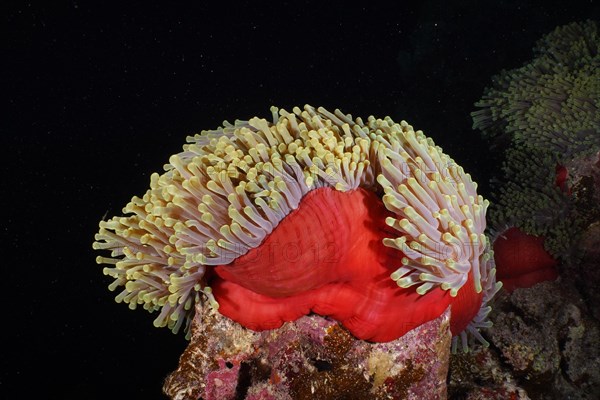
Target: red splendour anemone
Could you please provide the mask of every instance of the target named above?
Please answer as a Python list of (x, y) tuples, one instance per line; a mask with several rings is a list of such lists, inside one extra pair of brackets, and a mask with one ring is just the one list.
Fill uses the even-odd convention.
[(272, 108), (273, 122), (255, 118), (189, 137), (183, 152), (171, 157), (162, 175), (152, 174), (149, 191), (141, 198), (135, 196), (123, 211), (129, 215), (101, 222), (94, 248), (111, 250), (111, 257), (98, 257), (98, 262), (110, 265), (103, 272), (115, 279), (109, 289), (123, 288), (115, 299), (159, 313), (154, 325), (170, 327), (176, 333), (183, 324), (187, 331), (196, 304), (212, 307), (222, 314), (253, 330), (273, 329), (312, 312), (336, 319), (359, 339), (380, 342), (394, 340), (420, 324), (436, 318), (451, 304), (451, 330), (466, 349), (468, 332), (485, 343), (478, 328), (490, 326), (488, 302), (499, 289), (488, 240), (484, 234), (488, 202), (476, 194), (476, 187), (469, 175), (428, 138), (403, 121), (398, 124), (387, 118), (352, 119), (351, 115), (306, 106), (289, 112)]

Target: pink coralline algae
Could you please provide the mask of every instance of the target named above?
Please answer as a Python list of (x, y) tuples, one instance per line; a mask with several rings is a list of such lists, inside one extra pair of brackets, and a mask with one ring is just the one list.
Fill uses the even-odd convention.
[(172, 399), (226, 400), (231, 399), (265, 400), (326, 399), (447, 399), (446, 382), (451, 339), (449, 308), (441, 316), (414, 329), (399, 339), (384, 343), (371, 343), (354, 338), (342, 325), (330, 319), (316, 315), (309, 315), (285, 324), (280, 329), (254, 332), (208, 308), (198, 309), (192, 324), (192, 336), (190, 344), (181, 357), (179, 367), (165, 380), (164, 391)]

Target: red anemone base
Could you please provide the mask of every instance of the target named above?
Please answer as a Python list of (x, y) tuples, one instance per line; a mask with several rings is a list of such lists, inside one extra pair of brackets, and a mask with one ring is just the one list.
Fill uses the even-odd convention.
[(493, 245), (497, 274), (497, 279), (503, 282), (503, 286), (508, 292), (512, 292), (515, 288), (527, 288), (541, 282), (555, 280), (558, 276), (557, 267), (557, 261), (548, 254), (543, 246), (543, 238), (523, 233), (519, 228), (513, 227), (503, 233), (495, 240)]
[(396, 237), (399, 233), (385, 224), (385, 217), (392, 216), (376, 193), (364, 189), (342, 192), (328, 188), (319, 188), (306, 195), (297, 209), (284, 218), (262, 244), (229, 264), (215, 267), (215, 275), (210, 283), (215, 297), (220, 305), (219, 312), (246, 327), (255, 330), (275, 329), (287, 321), (293, 321), (304, 315), (312, 313), (330, 317), (340, 322), (357, 338), (378, 342), (390, 341), (402, 336), (410, 330), (441, 315), (448, 306), (452, 304), (451, 327), (453, 334), (460, 333), (478, 312), (483, 295), (475, 293), (471, 277), (454, 299), (445, 291), (436, 287), (424, 295), (416, 294), (414, 287), (402, 289), (389, 277), (401, 264), (402, 252), (383, 246), (382, 239), (386, 237)]

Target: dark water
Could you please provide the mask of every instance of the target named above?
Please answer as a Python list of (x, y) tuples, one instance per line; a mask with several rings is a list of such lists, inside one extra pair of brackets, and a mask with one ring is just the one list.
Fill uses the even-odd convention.
[(170, 155), (180, 150), (187, 134), (218, 126), (224, 120), (245, 119), (256, 115), (268, 117), (271, 104), (288, 109), (308, 103), (365, 117), (371, 115), (405, 119), (430, 136), (477, 180), (484, 195), (489, 191), (488, 179), (499, 168), (496, 156), (471, 128), (470, 112), (492, 76), (503, 68), (512, 69), (530, 59), (535, 41), (559, 25), (600, 16), (599, 2), (497, 1), (468, 1), (445, 2), (427, 1), (325, 5), (320, 2), (278, 2), (265, 7), (255, 2), (210, 2), (211, 6), (163, 8), (153, 3), (113, 6), (80, 2), (10, 4), (2, 14), (1, 132), (3, 216), (0, 223), (2, 237), (3, 331), (9, 337), (2, 342), (0, 397), (11, 399), (20, 392), (24, 398), (87, 399), (159, 399), (163, 377), (174, 368), (186, 343), (183, 337), (151, 326), (152, 315), (115, 304), (90, 246), (102, 216), (116, 214), (132, 195), (144, 193), (151, 173), (160, 170)]

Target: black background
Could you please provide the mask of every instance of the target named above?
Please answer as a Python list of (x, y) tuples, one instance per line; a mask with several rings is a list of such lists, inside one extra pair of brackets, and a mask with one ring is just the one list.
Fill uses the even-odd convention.
[(350, 6), (345, 2), (255, 2), (197, 1), (186, 7), (149, 2), (105, 3), (69, 2), (3, 3), (0, 125), (2, 233), (2, 342), (0, 398), (94, 399), (159, 399), (163, 378), (175, 368), (187, 341), (152, 325), (153, 316), (115, 303), (91, 247), (99, 219), (117, 214), (132, 196), (143, 194), (153, 171), (159, 171), (170, 155), (180, 150), (186, 135), (219, 126), (223, 120), (247, 119), (255, 115), (269, 117), (271, 104), (288, 109), (308, 103), (365, 117), (371, 115), (405, 119), (427, 134), (479, 181), (482, 194), (489, 195), (488, 180), (499, 168), (498, 158), (471, 128), (470, 111), (492, 76), (503, 68), (515, 68), (531, 58), (535, 41), (558, 25), (600, 16), (598, 1), (465, 1), (365, 2)]

